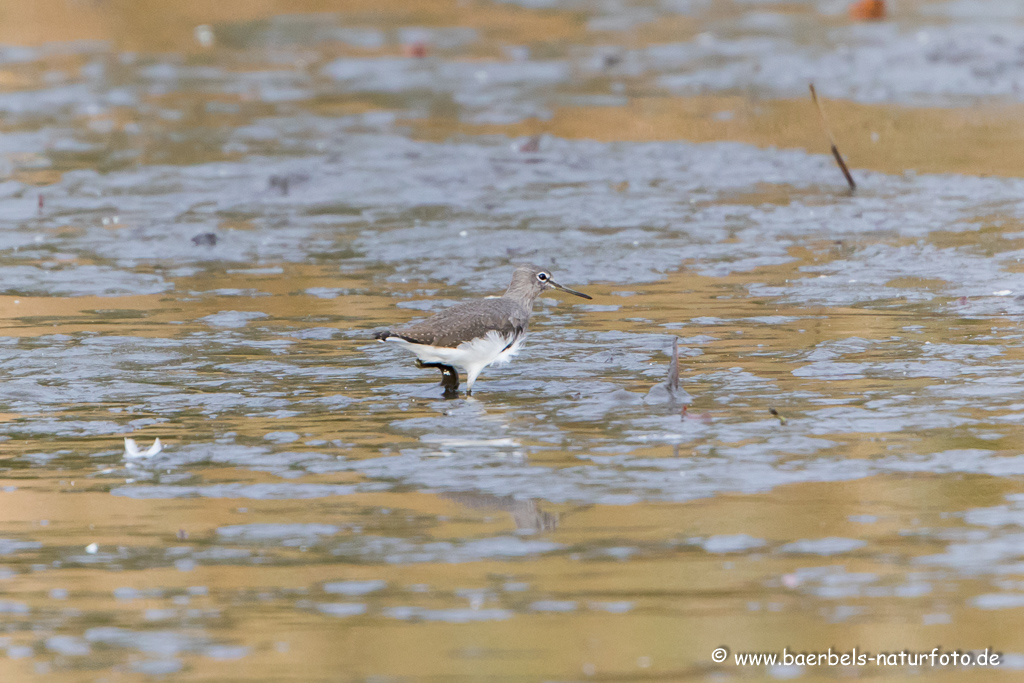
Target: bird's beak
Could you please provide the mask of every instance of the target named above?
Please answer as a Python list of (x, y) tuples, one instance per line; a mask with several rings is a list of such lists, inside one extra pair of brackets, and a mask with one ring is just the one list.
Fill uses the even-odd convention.
[(563, 286), (557, 283), (552, 280), (549, 280), (548, 283), (551, 287), (574, 295), (585, 299), (592, 300), (592, 297), (588, 295), (583, 293)]

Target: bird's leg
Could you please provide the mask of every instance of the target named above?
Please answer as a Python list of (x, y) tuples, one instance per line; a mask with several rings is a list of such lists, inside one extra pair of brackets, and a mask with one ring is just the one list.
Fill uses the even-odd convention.
[(417, 367), (422, 368), (436, 368), (440, 370), (442, 374), (442, 380), (441, 384), (444, 389), (444, 397), (449, 398), (453, 398), (458, 396), (459, 379), (457, 370), (452, 366), (440, 363), (425, 363), (417, 358)]
[(459, 378), (457, 370), (451, 366), (445, 365), (441, 367), (442, 375), (442, 385), (444, 388), (444, 396), (447, 398), (453, 398), (458, 396)]

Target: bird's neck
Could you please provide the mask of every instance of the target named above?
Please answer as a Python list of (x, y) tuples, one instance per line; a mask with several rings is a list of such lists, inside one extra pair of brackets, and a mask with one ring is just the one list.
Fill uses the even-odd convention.
[(510, 300), (514, 302), (523, 308), (528, 311), (532, 310), (537, 295), (532, 293), (524, 293), (520, 291), (515, 291), (511, 288), (504, 294), (502, 298)]

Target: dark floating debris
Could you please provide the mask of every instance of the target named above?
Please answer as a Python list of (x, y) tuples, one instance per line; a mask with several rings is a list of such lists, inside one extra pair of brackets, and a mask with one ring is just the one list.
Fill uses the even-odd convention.
[(773, 407), (769, 407), (769, 413), (778, 419), (781, 425), (785, 426), (788, 422), (788, 419), (778, 413), (778, 411)]
[(413, 42), (403, 45), (402, 52), (404, 57), (411, 58), (421, 59), (428, 56), (429, 50), (427, 43), (420, 41)]
[(603, 68), (608, 69), (612, 68), (618, 65), (622, 62), (622, 55), (615, 53), (604, 54), (602, 58), (602, 64)]
[(216, 234), (211, 232), (197, 234), (190, 239), (197, 246), (216, 246), (218, 238)]
[(680, 388), (679, 375), (678, 337), (673, 337), (672, 358), (670, 364), (666, 381), (658, 384), (651, 388), (644, 400), (647, 403), (688, 403), (692, 401), (692, 397), (684, 390)]
[(534, 153), (539, 151), (542, 137), (541, 135), (534, 135), (518, 145), (518, 151), (525, 153)]
[(817, 97), (815, 88), (812, 82), (809, 86), (811, 95), (824, 131), (830, 142), (832, 154), (840, 168), (850, 188), (851, 192), (856, 190), (856, 184), (849, 170), (838, 149), (822, 108)]
[(309, 180), (310, 178), (308, 174), (300, 173), (292, 173), (283, 175), (274, 175), (269, 178), (268, 183), (269, 189), (280, 191), (283, 196), (288, 196), (292, 186), (300, 184)]

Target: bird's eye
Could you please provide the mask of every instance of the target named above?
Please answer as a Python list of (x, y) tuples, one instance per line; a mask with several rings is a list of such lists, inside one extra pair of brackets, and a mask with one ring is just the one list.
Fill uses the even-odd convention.
[(542, 282), (544, 282), (548, 280), (549, 279), (549, 275), (545, 272), (541, 272), (537, 274), (537, 279)]

